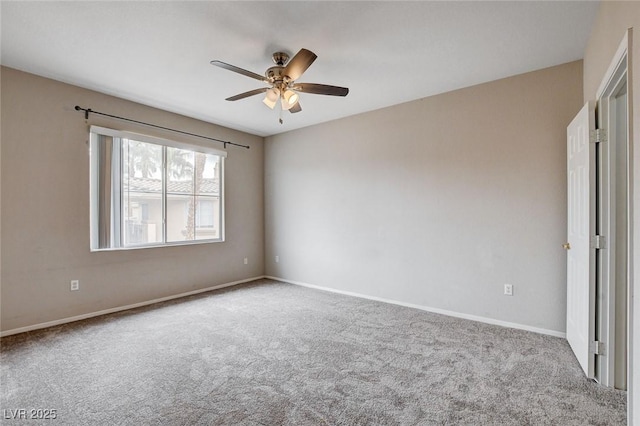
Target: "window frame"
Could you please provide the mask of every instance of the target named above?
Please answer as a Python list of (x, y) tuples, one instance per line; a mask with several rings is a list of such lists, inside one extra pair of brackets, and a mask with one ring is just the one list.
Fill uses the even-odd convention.
[[(90, 248), (91, 252), (108, 251), (132, 250), (161, 247), (216, 243), (225, 241), (225, 198), (224, 183), (226, 151), (194, 144), (122, 130), (118, 130), (92, 125), (89, 130), (90, 186)], [(198, 153), (218, 156), (219, 171), (218, 196), (219, 203), (218, 214), (219, 234), (217, 238), (198, 239), (179, 241), (168, 241), (167, 228), (167, 152), (168, 147), (186, 150)], [(99, 150), (99, 140), (100, 136), (112, 137), (112, 145), (117, 141), (125, 139), (162, 146), (162, 163), (161, 167), (162, 181), (161, 201), (162, 205), (162, 241), (129, 245), (125, 245), (125, 239), (123, 233), (124, 204), (122, 187), (124, 152), (121, 143), (119, 148), (112, 149), (109, 167), (101, 165)], [(99, 173), (104, 172), (108, 167), (109, 180), (109, 195), (110, 199), (108, 233), (109, 231), (109, 247), (100, 247), (100, 233), (104, 230), (101, 226), (100, 216), (101, 204), (100, 200), (101, 192), (99, 185)]]

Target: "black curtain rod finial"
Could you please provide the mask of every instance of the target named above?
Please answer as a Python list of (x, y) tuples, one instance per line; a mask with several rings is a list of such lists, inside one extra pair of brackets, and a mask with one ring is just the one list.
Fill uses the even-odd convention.
[(81, 106), (76, 105), (75, 108), (76, 111), (85, 111), (85, 120), (87, 120), (89, 116), (89, 112), (90, 113), (93, 111), (90, 109), (86, 109), (79, 107)]

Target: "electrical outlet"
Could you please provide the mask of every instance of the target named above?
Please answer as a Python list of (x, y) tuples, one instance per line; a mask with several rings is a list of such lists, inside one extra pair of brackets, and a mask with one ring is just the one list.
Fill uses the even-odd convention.
[(279, 263), (279, 256), (276, 255), (275, 258), (275, 262), (278, 263)]
[(513, 294), (513, 286), (510, 284), (505, 284), (504, 287), (504, 295), (512, 296)]
[(245, 257), (244, 260), (244, 264), (247, 265), (248, 263), (248, 258)]
[(70, 291), (75, 291), (79, 290), (79, 280), (71, 280), (70, 283)]

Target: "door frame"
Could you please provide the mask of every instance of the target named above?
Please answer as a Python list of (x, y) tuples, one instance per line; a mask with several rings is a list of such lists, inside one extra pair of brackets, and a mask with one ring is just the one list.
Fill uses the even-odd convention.
[[(615, 193), (615, 179), (617, 172), (616, 156), (611, 154), (615, 148), (616, 136), (608, 123), (615, 122), (615, 109), (610, 107), (610, 102), (624, 83), (627, 87), (627, 133), (626, 160), (624, 166), (626, 170), (626, 272), (627, 314), (626, 318), (627, 388), (631, 389), (631, 359), (630, 354), (632, 326), (632, 291), (631, 260), (632, 182), (631, 144), (632, 140), (631, 128), (632, 110), (630, 106), (632, 100), (630, 72), (630, 47), (629, 43), (632, 39), (631, 28), (625, 34), (613, 58), (596, 94), (597, 105), (596, 118), (599, 128), (603, 127), (603, 122), (607, 122), (607, 142), (600, 145), (599, 153), (598, 212), (599, 234), (606, 237), (605, 249), (600, 251), (597, 261), (598, 303), (598, 313), (597, 324), (598, 340), (605, 343), (606, 351), (605, 356), (596, 356), (596, 379), (605, 386), (615, 387), (616, 333), (616, 307), (615, 262), (616, 256), (615, 215), (617, 205)], [(632, 401), (630, 391), (627, 398)]]

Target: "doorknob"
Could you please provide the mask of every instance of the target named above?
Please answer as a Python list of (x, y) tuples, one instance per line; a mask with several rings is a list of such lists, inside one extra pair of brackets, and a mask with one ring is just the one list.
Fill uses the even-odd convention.
[(566, 250), (570, 250), (571, 248), (570, 243), (565, 243), (561, 246)]

